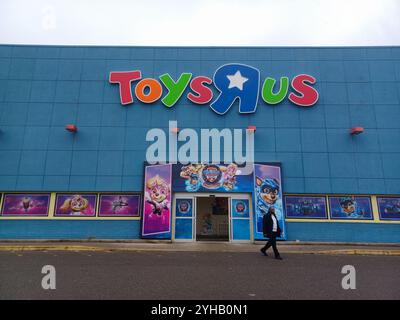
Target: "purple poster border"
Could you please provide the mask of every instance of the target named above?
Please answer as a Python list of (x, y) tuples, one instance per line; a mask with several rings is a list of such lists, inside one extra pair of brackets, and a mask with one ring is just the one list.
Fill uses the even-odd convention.
[[(328, 196), (328, 200), (329, 212), (330, 220), (339, 220), (346, 221), (344, 220), (357, 221), (365, 221), (372, 220), (374, 219), (373, 214), (372, 200), (370, 196), (360, 195), (354, 195), (350, 194), (352, 195), (330, 195)], [(370, 216), (363, 218), (365, 217), (360, 217), (354, 216), (356, 217), (348, 216), (350, 217), (345, 217), (343, 213), (335, 213), (337, 216), (334, 215), (334, 212), (337, 207), (335, 209), (333, 201), (334, 202), (340, 201), (341, 198), (351, 198), (357, 202), (357, 198), (360, 200), (366, 201), (368, 205), (368, 212)], [(353, 213), (357, 215), (357, 212)]]
[[(288, 219), (312, 219), (327, 220), (328, 218), (328, 207), (327, 203), (326, 196), (322, 195), (294, 195), (288, 194), (284, 196), (285, 217)], [(294, 216), (296, 215), (291, 215), (288, 209), (288, 205), (287, 200), (291, 199), (295, 199), (296, 198), (302, 198), (305, 200), (310, 199), (315, 200), (320, 199), (318, 200), (323, 200), (324, 208), (324, 216), (314, 216), (302, 215)]]
[[(140, 193), (100, 193), (99, 196), (98, 203), (99, 201), (97, 217), (125, 217), (136, 218), (140, 218), (141, 214), (142, 201), (142, 197)], [(134, 215), (130, 214), (131, 215), (123, 214), (102, 214), (102, 203), (103, 197), (107, 197), (108, 195), (109, 197), (116, 196), (122, 196), (137, 197), (138, 207), (137, 214)]]
[[(57, 193), (56, 196), (54, 211), (54, 217), (58, 217), (79, 218), (92, 218), (96, 217), (97, 209), (97, 205), (99, 197), (97, 193), (86, 193), (82, 192), (82, 193), (77, 192), (73, 193), (67, 193), (69, 192), (65, 193)], [(61, 214), (57, 213), (58, 209), (58, 202), (60, 197), (73, 196), (75, 195), (80, 195), (83, 197), (88, 196), (95, 197), (94, 200), (93, 209), (94, 213), (90, 215), (85, 215), (87, 214), (81, 215), (71, 215), (70, 213), (66, 214)]]
[[(390, 196), (377, 196), (376, 198), (379, 216), (379, 219), (383, 221), (400, 221), (400, 197)], [(391, 200), (395, 201), (397, 202), (395, 206), (392, 203), (393, 209), (393, 211), (396, 211), (394, 217), (384, 217), (385, 213), (386, 215), (389, 213), (382, 212), (382, 205), (383, 205), (382, 201), (386, 202)]]
[[(48, 217), (49, 213), (50, 203), (51, 194), (49, 193), (3, 193), (5, 194), (0, 194), (0, 200), (3, 200), (2, 203), (0, 214), (0, 216), (5, 217)], [(6, 204), (6, 201), (8, 196), (21, 197), (46, 197), (46, 213), (44, 214), (32, 214), (18, 213), (12, 214), (4, 213)]]
[[(147, 238), (153, 236), (156, 238), (165, 235), (169, 235), (171, 232), (171, 224), (172, 212), (171, 208), (172, 198), (172, 164), (161, 164), (149, 165), (145, 163), (144, 172), (144, 192), (142, 204), (142, 220), (141, 233), (142, 237)], [(168, 226), (168, 230), (165, 230), (157, 232), (145, 232), (147, 221), (148, 216), (146, 213), (146, 183), (148, 180), (148, 170), (163, 167), (169, 166), (169, 172), (168, 177), (169, 181), (169, 196), (168, 194), (169, 209), (168, 220), (169, 218)], [(157, 174), (153, 175), (157, 177)]]

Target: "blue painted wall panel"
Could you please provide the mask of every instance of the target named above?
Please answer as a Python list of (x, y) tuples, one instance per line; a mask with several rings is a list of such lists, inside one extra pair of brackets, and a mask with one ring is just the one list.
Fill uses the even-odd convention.
[(0, 223), (0, 239), (90, 239), (138, 239), (140, 232), (140, 221), (91, 221), (39, 220), (5, 220)]
[(288, 240), (293, 241), (297, 240), (304, 241), (340, 242), (347, 242), (392, 243), (400, 243), (400, 224), (384, 224), (350, 223), (320, 223), (286, 222), (288, 238)]
[[(140, 232), (140, 221), (74, 221), (22, 220), (18, 221), (14, 220), (4, 220), (0, 225), (0, 239), (111, 239), (137, 239)], [(304, 241), (341, 242), (400, 243), (400, 225), (396, 224), (339, 223), (320, 223), (286, 222), (288, 241), (293, 241), (297, 240)]]

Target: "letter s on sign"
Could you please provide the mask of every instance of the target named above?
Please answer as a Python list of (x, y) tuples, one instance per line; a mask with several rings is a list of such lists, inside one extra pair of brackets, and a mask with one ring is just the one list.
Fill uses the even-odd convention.
[(187, 98), (194, 103), (199, 104), (205, 104), (212, 100), (213, 94), (213, 93), (210, 88), (206, 87), (205, 84), (211, 85), (212, 81), (210, 78), (202, 76), (198, 76), (193, 79), (190, 84), (190, 86), (191, 90), (196, 94), (194, 94), (190, 92), (188, 93)]
[(317, 81), (315, 78), (309, 75), (304, 74), (300, 74), (293, 78), (291, 84), (292, 87), (299, 95), (294, 94), (293, 92), (289, 94), (288, 99), (293, 103), (297, 105), (306, 107), (314, 105), (318, 100), (319, 96), (318, 91), (308, 84), (313, 84)]

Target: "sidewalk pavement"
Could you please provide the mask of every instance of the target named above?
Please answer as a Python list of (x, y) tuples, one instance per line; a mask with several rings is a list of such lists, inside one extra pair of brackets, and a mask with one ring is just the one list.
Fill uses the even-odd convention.
[[(257, 252), (265, 242), (247, 243), (223, 242), (185, 242), (155, 241), (95, 241), (91, 240), (89, 241), (4, 241), (0, 242), (0, 251), (69, 251), (73, 252), (86, 251), (111, 252), (121, 251), (144, 252), (158, 252), (162, 251), (169, 252)], [(380, 255), (400, 256), (400, 244), (356, 244), (304, 242), (278, 242), (278, 248), (281, 253), (300, 254), (317, 254), (340, 255)]]

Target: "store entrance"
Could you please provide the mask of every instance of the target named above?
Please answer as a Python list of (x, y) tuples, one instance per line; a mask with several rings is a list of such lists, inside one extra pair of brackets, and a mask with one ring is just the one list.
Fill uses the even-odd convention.
[(214, 196), (206, 196), (196, 197), (196, 235), (196, 241), (229, 241), (229, 197), (224, 197)]

